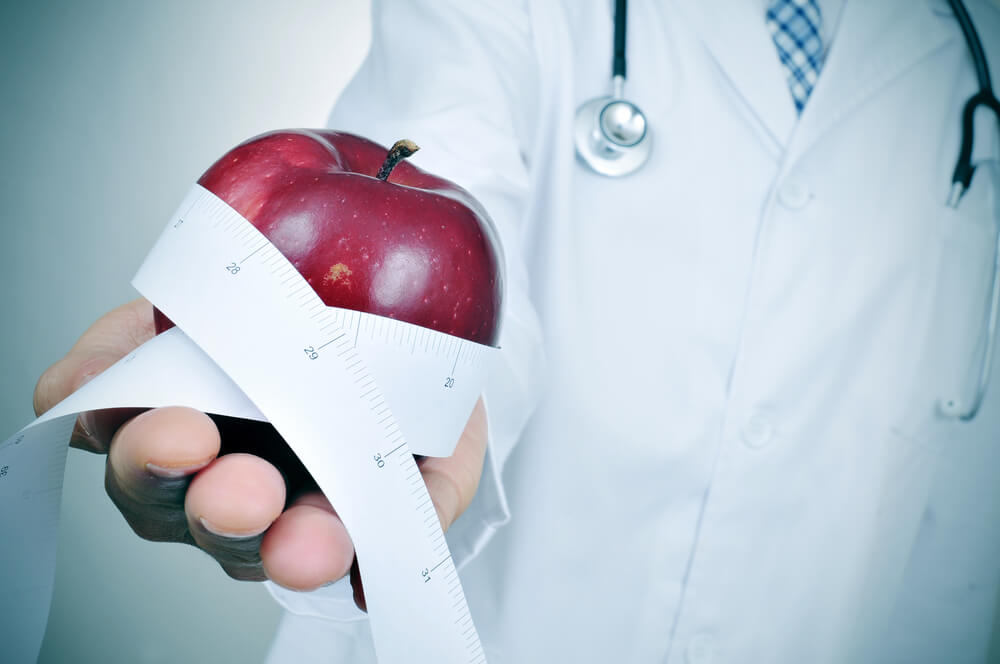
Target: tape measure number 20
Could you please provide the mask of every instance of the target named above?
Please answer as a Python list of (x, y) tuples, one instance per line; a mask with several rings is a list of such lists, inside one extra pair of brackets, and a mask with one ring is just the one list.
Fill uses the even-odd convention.
[[(196, 185), (151, 251), (132, 283), (140, 292), (178, 325), (239, 387), (290, 445), (336, 508), (355, 544), (379, 662), (485, 662), (485, 657), (433, 505), (411, 452), (410, 441), (427, 440), (418, 453), (440, 453), (449, 454), (479, 393), (494, 349), (403, 322), (327, 307), (283, 255), (255, 227), (210, 192)], [(378, 352), (362, 356), (357, 344), (363, 328), (378, 342)], [(379, 365), (372, 373), (369, 358)]]

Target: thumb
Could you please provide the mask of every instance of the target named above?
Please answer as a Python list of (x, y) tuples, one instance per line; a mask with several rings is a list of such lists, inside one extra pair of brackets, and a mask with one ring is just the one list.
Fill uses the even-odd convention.
[(96, 321), (80, 338), (65, 356), (47, 369), (38, 380), (33, 395), (33, 404), (36, 415), (40, 415), (61, 401), (95, 376), (102, 372), (135, 348), (154, 336), (153, 309), (149, 302), (141, 298), (112, 310)]

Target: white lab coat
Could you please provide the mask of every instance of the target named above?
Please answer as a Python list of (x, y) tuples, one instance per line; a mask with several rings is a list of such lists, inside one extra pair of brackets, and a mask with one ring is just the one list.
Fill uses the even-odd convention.
[[(487, 390), (492, 450), (479, 496), (448, 536), (490, 662), (975, 662), (985, 660), (1000, 582), (1000, 380), (997, 374), (981, 414), (971, 424), (945, 419), (935, 409), (940, 397), (970, 397), (978, 368), (997, 205), (997, 128), (992, 121), (977, 125), (975, 181), (957, 212), (944, 207), (958, 146), (960, 110), (976, 83), (958, 27), (941, 1), (879, 0), (846, 2), (825, 67), (803, 114), (797, 118), (758, 2), (715, 0), (636, 1), (630, 2), (628, 95), (648, 116), (656, 146), (648, 165), (632, 177), (612, 181), (589, 172), (574, 159), (571, 124), (578, 104), (609, 89), (612, 15), (607, 0), (425, 3), (402, 0), (375, 8), (373, 53), (331, 117), (331, 126), (363, 133), (385, 143), (408, 136), (424, 147), (414, 161), (469, 188), (488, 208), (502, 233), (508, 259), (509, 303), (502, 344), (506, 363)], [(275, 593), (288, 607), (269, 661), (368, 661), (368, 629), (326, 590), (310, 594)], [(980, 1), (969, 4), (996, 71), (1000, 71), (1000, 11)], [(537, 311), (546, 357), (540, 360)]]

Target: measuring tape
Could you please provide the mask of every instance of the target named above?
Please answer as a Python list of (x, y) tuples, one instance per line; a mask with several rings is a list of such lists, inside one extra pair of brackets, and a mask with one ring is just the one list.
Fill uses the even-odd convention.
[[(0, 597), (0, 625), (28, 624), (23, 612), (43, 593), (45, 614), (50, 602), (59, 493), (68, 437), (77, 412), (106, 407), (180, 405), (269, 421), (293, 449), (339, 514), (355, 544), (376, 651), (380, 662), (486, 662), (435, 508), (411, 454), (449, 456), (483, 387), (495, 349), (404, 322), (326, 306), (294, 267), (261, 233), (214, 194), (196, 184), (169, 223), (132, 282), (138, 290), (179, 326), (148, 342), (0, 446), (0, 529), (31, 529), (24, 543), (0, 548), (0, 581), (20, 579), (13, 592)], [(46, 511), (52, 524), (50, 534), (37, 527), (38, 495), (50, 495)], [(51, 571), (47, 560), (32, 549), (51, 550)], [(44, 632), (44, 613), (34, 655)]]

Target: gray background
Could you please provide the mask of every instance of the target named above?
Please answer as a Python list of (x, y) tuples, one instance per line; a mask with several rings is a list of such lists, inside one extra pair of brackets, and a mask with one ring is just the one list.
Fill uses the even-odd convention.
[[(0, 437), (6, 437), (32, 419), (31, 394), (39, 373), (65, 353), (82, 331), (103, 312), (136, 296), (128, 282), (151, 243), (199, 174), (230, 147), (253, 135), (273, 128), (323, 125), (329, 107), (360, 62), (368, 41), (368, 3), (355, 0), (297, 0), (291, 4), (251, 0), (146, 2), (45, 0), (0, 5), (0, 229), (0, 295), (3, 304), (0, 333)], [(207, 556), (188, 546), (149, 543), (135, 537), (103, 492), (103, 457), (72, 449), (67, 466), (54, 599), (40, 662), (254, 662), (263, 659), (280, 611), (261, 585), (231, 581)]]

